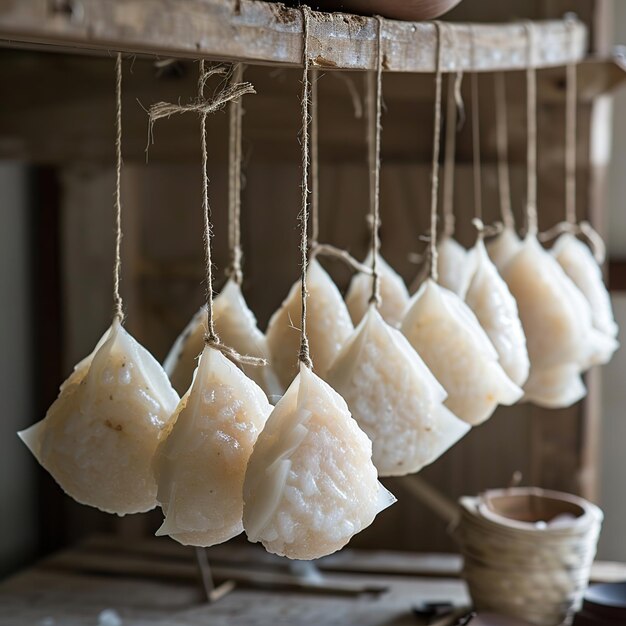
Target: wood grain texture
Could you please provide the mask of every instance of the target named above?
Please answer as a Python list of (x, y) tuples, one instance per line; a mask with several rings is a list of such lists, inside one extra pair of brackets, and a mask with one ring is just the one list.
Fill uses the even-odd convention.
[[(0, 39), (45, 45), (186, 57), (237, 60), (253, 63), (299, 66), (302, 62), (302, 15), (300, 11), (280, 4), (249, 0), (78, 0), (59, 2), (44, 0), (0, 0)], [(453, 24), (447, 29), (442, 62), (445, 71), (486, 71), (500, 69), (522, 69), (527, 63), (527, 33), (523, 23), (503, 24)], [(336, 13), (314, 13), (310, 28), (310, 59), (312, 64), (327, 69), (371, 70), (376, 66), (377, 22), (372, 18)], [(382, 32), (384, 66), (387, 72), (434, 72), (436, 58), (436, 28), (431, 22), (402, 22), (386, 20)], [(586, 51), (586, 28), (580, 21), (572, 25), (556, 20), (535, 23), (536, 47), (533, 63), (538, 67), (550, 67), (581, 59)]]

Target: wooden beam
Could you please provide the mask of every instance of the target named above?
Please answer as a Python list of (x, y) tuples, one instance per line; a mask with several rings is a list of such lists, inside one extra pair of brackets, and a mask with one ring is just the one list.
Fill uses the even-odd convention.
[[(133, 53), (243, 61), (251, 63), (299, 66), (302, 61), (303, 20), (301, 10), (256, 0), (65, 0), (21, 0), (0, 0), (0, 39), (12, 42), (83, 48), (95, 51), (119, 50)], [(484, 71), (522, 69), (527, 63), (528, 37), (525, 23), (518, 22), (506, 24), (450, 24), (443, 31), (445, 39), (442, 61), (445, 71)], [(314, 13), (310, 28), (310, 59), (312, 64), (327, 69), (371, 70), (375, 68), (378, 24), (374, 18), (337, 13)], [(436, 57), (436, 26), (431, 22), (404, 22), (385, 20), (382, 33), (384, 64), (388, 72), (434, 72)], [(582, 59), (586, 50), (588, 32), (582, 22), (555, 21), (534, 22), (536, 47), (533, 62), (538, 67), (551, 67)]]

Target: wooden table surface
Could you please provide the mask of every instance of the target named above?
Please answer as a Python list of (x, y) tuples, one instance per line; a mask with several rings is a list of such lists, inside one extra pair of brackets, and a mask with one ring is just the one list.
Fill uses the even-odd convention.
[(132, 541), (108, 537), (96, 537), (79, 546), (54, 555), (0, 584), (0, 626), (97, 626), (102, 611), (113, 608), (125, 626), (165, 624), (169, 626), (298, 625), (418, 625), (422, 623), (411, 610), (422, 601), (448, 601), (458, 605), (468, 604), (468, 598), (464, 584), (458, 577), (460, 561), (457, 556), (346, 550), (318, 562), (320, 579), (309, 572), (308, 589), (299, 589), (287, 561), (270, 555), (254, 546), (239, 544), (211, 548), (208, 553), (217, 583), (231, 577), (254, 580), (254, 584), (240, 579), (233, 591), (211, 606), (203, 603), (193, 549), (180, 546), (167, 539)]

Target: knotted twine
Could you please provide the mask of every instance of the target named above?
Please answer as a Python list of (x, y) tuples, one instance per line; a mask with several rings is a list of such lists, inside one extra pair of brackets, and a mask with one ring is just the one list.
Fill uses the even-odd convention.
[(240, 354), (232, 348), (221, 343), (216, 331), (214, 323), (213, 300), (213, 277), (211, 239), (212, 235), (212, 227), (210, 219), (210, 206), (208, 194), (209, 179), (208, 174), (208, 155), (206, 135), (206, 119), (209, 114), (221, 109), (230, 102), (246, 94), (256, 93), (253, 86), (249, 83), (231, 83), (216, 94), (213, 99), (204, 99), (204, 89), (209, 78), (215, 75), (225, 75), (225, 68), (215, 66), (206, 71), (204, 59), (199, 61), (198, 95), (195, 101), (186, 105), (161, 102), (152, 105), (149, 110), (149, 139), (153, 138), (152, 130), (155, 121), (162, 118), (168, 118), (174, 114), (193, 112), (199, 114), (202, 162), (202, 201), (206, 266), (206, 285), (207, 331), (205, 335), (205, 344), (217, 349), (230, 359), (243, 365), (261, 366), (267, 364), (265, 359)]
[(371, 260), (372, 290), (369, 303), (377, 307), (381, 305), (380, 278), (377, 268), (377, 261), (380, 249), (380, 177), (381, 159), (380, 155), (381, 135), (382, 89), (382, 40), (383, 18), (377, 15), (377, 58), (375, 78), (375, 83), (368, 82), (368, 113), (369, 135), (368, 145), (370, 189), (370, 218), (372, 262)]
[[(566, 65), (566, 92), (565, 127), (565, 220), (557, 224), (539, 236), (540, 241), (548, 241), (555, 238), (564, 233), (570, 233), (574, 235), (583, 235), (588, 241), (593, 254), (598, 264), (603, 264), (606, 257), (606, 249), (603, 239), (587, 220), (577, 223), (576, 213), (576, 148), (577, 86), (577, 64), (572, 62)], [(570, 28), (572, 53), (575, 41), (574, 35), (576, 23), (576, 19), (570, 19), (567, 23)]]
[(437, 38), (436, 59), (435, 89), (434, 120), (431, 172), (431, 192), (429, 248), (430, 266), (430, 277), (434, 282), (438, 281), (437, 223), (437, 207), (439, 176), (439, 161), (441, 126), (442, 75), (442, 36), (441, 32), (442, 24), (436, 20), (434, 24)]
[(508, 131), (505, 74), (497, 71), (494, 75), (494, 85), (496, 129), (497, 164), (500, 211), (502, 222), (506, 228), (515, 229), (515, 221), (511, 205), (510, 182), (508, 155)]
[[(455, 159), (456, 149), (456, 134), (463, 124), (465, 113), (461, 90), (463, 75), (462, 70), (457, 70), (454, 76), (450, 74), (447, 81), (447, 98), (445, 147), (443, 175), (442, 212), (443, 222), (442, 237), (451, 237), (455, 231), (454, 198)], [(452, 37), (452, 47), (458, 51), (455, 29), (450, 24), (445, 24)], [(455, 67), (460, 67), (460, 60), (457, 53), (455, 61)]]
[(306, 330), (307, 298), (306, 276), (308, 267), (308, 232), (309, 212), (308, 199), (310, 191), (308, 186), (309, 176), (309, 106), (310, 98), (309, 73), (309, 25), (311, 12), (309, 7), (305, 5), (301, 7), (303, 22), (303, 72), (301, 102), (302, 122), (301, 141), (302, 171), (301, 194), (301, 210), (299, 216), (301, 235), (300, 245), (301, 263), (301, 335), (300, 348), (298, 357), (300, 362), (311, 370), (313, 366), (310, 354), (310, 349)]
[(529, 21), (524, 23), (527, 36), (527, 44), (526, 93), (527, 99), (526, 103), (527, 115), (527, 190), (526, 207), (527, 235), (536, 236), (538, 231), (537, 216), (537, 106), (536, 83), (535, 54), (535, 32), (533, 23)]
[[(474, 207), (475, 219), (482, 223), (482, 188), (480, 144), (480, 124), (478, 82), (478, 74), (475, 70), (471, 76), (471, 104), (472, 126), (473, 177)], [(471, 53), (473, 66), (476, 66), (475, 59), (475, 44), (474, 31), (471, 26)], [(483, 229), (479, 228), (478, 233), (479, 240), (483, 235)]]
[[(318, 83), (319, 77), (317, 69), (312, 69), (309, 95), (310, 107), (310, 115), (309, 119), (310, 127), (310, 178), (311, 186), (310, 190), (311, 202), (310, 214), (311, 228), (311, 234), (309, 238), (310, 259), (320, 256), (335, 258), (343, 262), (357, 272), (371, 273), (370, 268), (356, 260), (348, 251), (326, 243), (319, 243), (319, 143), (318, 138), (319, 134), (318, 117)], [(351, 84), (354, 90), (354, 84), (346, 77), (346, 84)], [(356, 96), (358, 102), (358, 94)]]
[(121, 100), (122, 84), (122, 57), (120, 52), (116, 57), (116, 86), (115, 90), (116, 100), (116, 138), (115, 142), (116, 160), (115, 210), (115, 256), (113, 276), (113, 287), (114, 317), (122, 324), (124, 319), (123, 304), (120, 292), (121, 260), (121, 241), (122, 237), (121, 214), (121, 186), (122, 152), (121, 146), (122, 142), (122, 104)]
[[(240, 286), (243, 280), (242, 265), (241, 230), (240, 218), (241, 208), (242, 158), (242, 98), (231, 100), (229, 106), (229, 162), (228, 223), (230, 264), (225, 273)], [(231, 82), (235, 85), (242, 82), (244, 65), (240, 63), (234, 66)]]

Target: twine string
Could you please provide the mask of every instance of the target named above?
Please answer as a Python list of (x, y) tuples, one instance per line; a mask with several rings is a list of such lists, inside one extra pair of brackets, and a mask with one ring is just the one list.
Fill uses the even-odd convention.
[[(242, 265), (241, 226), (241, 192), (242, 170), (242, 116), (243, 110), (241, 98), (232, 100), (229, 104), (229, 201), (228, 225), (230, 258), (230, 264), (226, 273), (231, 278), (240, 286), (243, 280)], [(234, 66), (231, 82), (233, 84), (241, 83), (243, 76), (243, 64), (239, 63)]]
[(116, 137), (115, 141), (116, 165), (115, 202), (114, 200), (115, 212), (115, 256), (113, 276), (113, 287), (114, 317), (122, 324), (124, 319), (123, 302), (120, 291), (121, 269), (121, 246), (122, 234), (121, 213), (122, 209), (121, 202), (121, 182), (122, 160), (122, 56), (119, 52), (116, 57), (116, 85), (115, 89), (116, 103)]
[[(565, 123), (566, 127), (565, 138), (565, 219), (570, 224), (576, 224), (576, 138), (577, 130), (576, 126), (577, 102), (577, 65), (572, 62), (566, 65), (566, 116)], [(570, 20), (571, 46), (574, 47), (574, 20)]]
[(311, 226), (310, 245), (313, 249), (319, 240), (319, 157), (318, 134), (318, 69), (311, 69), (310, 96), (310, 128), (311, 136), (310, 141), (311, 161), (310, 165), (311, 179), (311, 188), (310, 192), (311, 198)]
[[(478, 72), (473, 72), (471, 76), (471, 90), (472, 136), (473, 168), (474, 213), (477, 220), (482, 224), (482, 188), (481, 165), (480, 142), (480, 116), (479, 105), (478, 82)], [(475, 66), (475, 42), (474, 31), (471, 27), (471, 54), (473, 63)], [(478, 229), (478, 235), (481, 239), (483, 235), (483, 229)]]
[(528, 20), (525, 24), (527, 36), (527, 67), (526, 71), (527, 95), (527, 193), (526, 207), (527, 234), (536, 236), (538, 231), (537, 214), (537, 103), (535, 57), (535, 35), (534, 24)]
[(301, 209), (299, 217), (301, 232), (300, 248), (301, 260), (301, 337), (299, 355), (299, 362), (312, 369), (313, 365), (311, 358), (306, 326), (307, 306), (307, 294), (306, 277), (308, 266), (308, 240), (307, 236), (309, 216), (309, 189), (308, 185), (309, 175), (309, 107), (310, 94), (309, 77), (309, 31), (311, 11), (307, 5), (301, 7), (303, 22), (303, 70), (301, 104), (302, 119), (301, 144), (302, 168), (301, 199)]
[(152, 138), (152, 130), (154, 122), (162, 118), (168, 118), (173, 114), (192, 112), (199, 114), (200, 120), (200, 125), (202, 181), (202, 199), (203, 221), (206, 267), (206, 292), (207, 330), (205, 336), (205, 344), (218, 350), (235, 362), (243, 365), (262, 366), (268, 364), (265, 359), (247, 355), (241, 355), (232, 347), (222, 344), (216, 331), (214, 322), (213, 299), (213, 277), (211, 240), (212, 236), (212, 227), (210, 217), (210, 206), (208, 192), (209, 181), (208, 172), (208, 156), (206, 132), (206, 119), (209, 114), (220, 109), (230, 102), (248, 93), (255, 93), (253, 86), (248, 83), (232, 83), (224, 88), (211, 100), (205, 99), (204, 90), (207, 80), (212, 76), (226, 73), (224, 68), (211, 68), (205, 71), (205, 61), (200, 59), (199, 66), (198, 93), (196, 101), (188, 105), (159, 102), (149, 108), (149, 137)]
[(382, 41), (383, 17), (376, 16), (378, 28), (377, 33), (377, 60), (374, 84), (368, 82), (369, 89), (368, 100), (373, 102), (373, 111), (368, 106), (368, 116), (370, 140), (369, 160), (370, 170), (370, 216), (372, 261), (371, 262), (372, 284), (372, 291), (369, 302), (378, 308), (381, 304), (380, 283), (380, 278), (377, 267), (380, 244), (379, 232), (380, 228), (380, 179), (381, 159), (380, 155), (381, 143), (382, 84)]
[(511, 202), (509, 165), (508, 154), (508, 128), (506, 94), (506, 81), (504, 72), (495, 72), (494, 77), (494, 86), (495, 104), (498, 184), (500, 211), (503, 224), (508, 228), (515, 229), (515, 222)]
[(437, 203), (439, 180), (439, 161), (441, 126), (442, 75), (442, 46), (441, 23), (435, 20), (434, 24), (437, 38), (436, 61), (435, 89), (434, 120), (431, 173), (430, 231), (429, 244), (430, 277), (434, 282), (438, 281), (437, 223)]
[(461, 94), (461, 86), (464, 72), (457, 71), (454, 76), (449, 75), (447, 85), (446, 133), (445, 138), (445, 148), (443, 180), (442, 207), (443, 224), (442, 237), (449, 237), (453, 235), (455, 228), (454, 201), (455, 159), (456, 151), (456, 134), (464, 115), (464, 107)]

